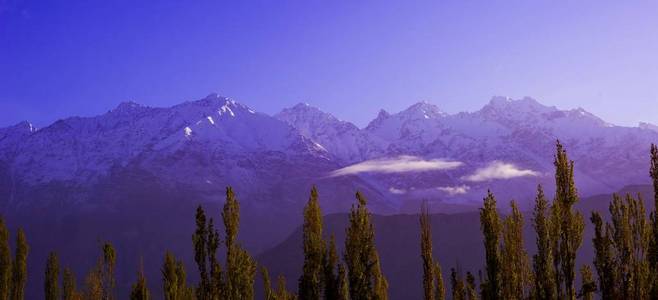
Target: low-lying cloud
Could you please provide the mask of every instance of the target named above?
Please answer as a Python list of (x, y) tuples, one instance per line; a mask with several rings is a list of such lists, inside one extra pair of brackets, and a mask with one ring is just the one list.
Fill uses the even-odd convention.
[(437, 189), (448, 194), (448, 195), (453, 196), (462, 194), (466, 194), (470, 189), (470, 187), (466, 185), (462, 185), (458, 186), (454, 186), (438, 187)]
[(448, 170), (460, 167), (464, 163), (457, 161), (453, 161), (438, 159), (427, 160), (414, 156), (403, 155), (393, 158), (378, 159), (365, 161), (342, 168), (331, 172), (329, 175), (331, 177), (360, 174), (361, 173), (394, 173), (417, 172), (443, 170)]
[(406, 192), (406, 190), (404, 189), (399, 189), (394, 187), (390, 187), (389, 190), (390, 193), (395, 194), (402, 195), (400, 194), (405, 194)]
[(540, 173), (529, 169), (521, 169), (513, 164), (499, 161), (494, 161), (487, 166), (482, 168), (476, 169), (473, 174), (461, 178), (466, 181), (475, 182), (480, 182), (493, 180), (500, 179), (508, 179), (520, 177), (533, 176), (538, 176)]

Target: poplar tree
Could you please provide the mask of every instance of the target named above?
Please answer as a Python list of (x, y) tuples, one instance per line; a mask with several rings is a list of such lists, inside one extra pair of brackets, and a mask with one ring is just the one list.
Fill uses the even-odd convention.
[(650, 299), (658, 299), (658, 212), (657, 214), (658, 206), (658, 146), (651, 144), (650, 157), (650, 170), (649, 174), (652, 180), (654, 192), (654, 209), (651, 213), (650, 218), (651, 234), (648, 253), (647, 255), (650, 274)]
[(440, 264), (439, 265), (438, 261), (434, 264), (435, 284), (436, 288), (434, 294), (436, 300), (444, 300), (445, 298), (445, 287)]
[(615, 286), (617, 280), (616, 277), (616, 268), (612, 250), (612, 240), (610, 237), (609, 229), (604, 227), (605, 225), (601, 216), (598, 212), (593, 212), (590, 219), (594, 226), (594, 233), (593, 244), (595, 253), (594, 264), (598, 277), (598, 283), (601, 296), (602, 299), (613, 299), (617, 298)]
[(256, 264), (249, 254), (236, 243), (236, 239), (239, 228), (239, 204), (235, 196), (231, 187), (227, 187), (226, 192), (226, 200), (222, 212), (222, 216), (226, 233), (226, 237), (225, 244), (227, 249), (226, 274), (226, 280), (222, 290), (223, 294), (225, 300), (232, 300), (253, 299), (253, 287), (256, 268)]
[(85, 288), (83, 296), (84, 299), (104, 299), (103, 294), (102, 273), (101, 268), (102, 260), (99, 260), (98, 264), (86, 275), (85, 280)]
[(59, 287), (59, 263), (58, 258), (55, 252), (50, 252), (47, 261), (45, 271), (44, 292), (46, 300), (58, 300), (60, 296)]
[(337, 293), (338, 291), (337, 298), (335, 299), (342, 300), (349, 300), (349, 292), (350, 294), (349, 285), (349, 281), (347, 276), (347, 272), (344, 265), (342, 263), (338, 263), (338, 271), (337, 275), (338, 281)]
[(182, 261), (176, 259), (174, 255), (171, 252), (167, 251), (164, 260), (162, 270), (161, 268), (164, 296), (165, 300), (188, 300), (193, 298), (194, 292), (192, 288), (188, 286), (184, 265)]
[(453, 268), (451, 268), (451, 277), (452, 295), (452, 299), (455, 300), (466, 300), (466, 289), (463, 280), (456, 270)]
[(584, 300), (594, 300), (594, 293), (597, 289), (596, 284), (593, 279), (593, 275), (591, 269), (589, 265), (583, 265), (580, 270), (581, 276), (581, 289), (579, 293), (578, 298), (582, 298)]
[(481, 227), (484, 237), (485, 258), (486, 266), (486, 283), (485, 285), (487, 290), (484, 294), (491, 300), (501, 299), (501, 284), (500, 280), (501, 264), (499, 249), (499, 242), (501, 230), (501, 225), (496, 207), (496, 201), (494, 195), (488, 190), (482, 209), (480, 207), (480, 217)]
[(332, 234), (325, 249), (325, 253), (323, 257), (324, 279), (324, 299), (329, 300), (334, 300), (338, 299), (339, 295), (339, 287), (341, 279), (338, 273), (338, 256), (335, 243), (335, 236)]
[(313, 186), (308, 202), (304, 209), (303, 238), (303, 245), (304, 257), (303, 272), (299, 280), (299, 298), (303, 300), (316, 300), (320, 299), (322, 294), (323, 272), (324, 241), (322, 237), (323, 222), (322, 215), (318, 199), (318, 193), (317, 188)]
[(62, 300), (78, 300), (82, 298), (82, 297), (77, 290), (77, 286), (75, 276), (70, 268), (65, 268), (63, 272), (62, 285)]
[(274, 290), (272, 289), (271, 280), (269, 274), (269, 273), (266, 267), (262, 267), (261, 270), (261, 274), (263, 281), (264, 300), (276, 300), (276, 296)]
[[(358, 202), (357, 206), (352, 206), (349, 218), (349, 226), (346, 230), (345, 250), (344, 259), (347, 265), (349, 282), (350, 299), (354, 300), (371, 299), (375, 298), (375, 291), (372, 286), (376, 282), (380, 282), (380, 287), (384, 285), (385, 280), (382, 274), (374, 269), (378, 267), (378, 256), (374, 241), (374, 230), (371, 219), (371, 216), (366, 206), (366, 199), (357, 191), (356, 196)], [(381, 294), (381, 289), (376, 292)]]
[(261, 273), (263, 278), (264, 290), (264, 300), (292, 300), (297, 299), (297, 296), (293, 293), (287, 290), (285, 277), (281, 275), (278, 276), (277, 281), (277, 285), (276, 289), (272, 289), (271, 280), (267, 268), (261, 268)]
[(284, 276), (283, 275), (279, 275), (277, 281), (276, 300), (293, 300), (297, 298), (295, 294), (287, 290), (286, 285), (286, 280)]
[(150, 300), (150, 292), (148, 288), (146, 278), (144, 274), (143, 265), (137, 273), (137, 281), (131, 286), (130, 300)]
[(103, 300), (110, 300), (115, 299), (115, 293), (116, 281), (115, 277), (116, 255), (116, 251), (114, 247), (111, 243), (107, 242), (103, 245), (103, 255), (101, 267), (101, 285), (103, 293)]
[(212, 217), (209, 221), (207, 232), (207, 246), (208, 262), (210, 267), (210, 271), (208, 285), (208, 291), (211, 298), (217, 300), (221, 298), (221, 294), (223, 286), (223, 276), (220, 263), (217, 258), (217, 253), (220, 242), (219, 235), (218, 231), (215, 229)]
[(24, 292), (27, 279), (27, 260), (29, 249), (24, 231), (19, 228), (17, 235), (15, 257), (12, 266), (12, 275), (10, 295), (10, 300), (23, 300), (25, 295)]
[(85, 284), (84, 299), (93, 299), (110, 300), (115, 299), (115, 295), (114, 291), (116, 284), (114, 273), (116, 261), (116, 252), (111, 243), (105, 242), (101, 248), (102, 253), (98, 259), (96, 264), (89, 272), (85, 278)]
[(431, 227), (428, 207), (427, 206), (427, 202), (424, 201), (421, 205), (420, 221), (421, 233), (421, 256), (423, 263), (423, 282), (424, 300), (434, 300), (435, 298), (435, 265), (432, 254), (432, 246)]
[(530, 282), (531, 275), (527, 253), (524, 247), (523, 232), (523, 217), (515, 201), (511, 201), (512, 213), (503, 220), (503, 244), (501, 248), (501, 290), (502, 298), (511, 300), (516, 299), (524, 299)]
[(551, 221), (549, 216), (548, 203), (544, 195), (542, 186), (538, 185), (533, 214), (533, 226), (536, 233), (536, 238), (537, 252), (533, 257), (534, 284), (533, 289), (533, 297), (537, 300), (551, 300), (555, 298), (556, 290), (553, 263), (553, 251), (550, 236)]
[(560, 278), (563, 282), (565, 291), (563, 296), (569, 299), (576, 299), (576, 290), (574, 285), (575, 275), (575, 261), (577, 250), (581, 246), (582, 242), (584, 226), (583, 216), (572, 208), (579, 200), (576, 188), (574, 182), (574, 163), (568, 159), (566, 151), (558, 140), (556, 146), (556, 152), (554, 164), (556, 168), (555, 176), (556, 186), (556, 194), (553, 206), (558, 208), (553, 211), (557, 215), (553, 218), (559, 222), (559, 235), (557, 238), (557, 247), (553, 248), (559, 253), (559, 265)]
[(192, 237), (194, 249), (194, 258), (198, 268), (200, 279), (196, 291), (197, 298), (202, 299), (211, 299), (210, 290), (210, 281), (208, 273), (207, 261), (208, 257), (208, 236), (209, 234), (207, 226), (207, 222), (205, 212), (201, 206), (198, 205), (195, 216), (196, 229)]
[(4, 300), (8, 299), (10, 291), (10, 285), (12, 278), (11, 276), (12, 272), (11, 252), (9, 242), (9, 231), (3, 219), (0, 216), (0, 300)]
[(466, 279), (466, 298), (469, 300), (476, 300), (478, 297), (477, 290), (475, 282), (475, 278), (471, 272), (467, 272)]
[(598, 213), (593, 213), (592, 218), (595, 228), (594, 246), (596, 255), (594, 263), (598, 273), (602, 297), (607, 298), (623, 298), (644, 299), (650, 297), (650, 286), (649, 263), (647, 259), (647, 251), (649, 246), (650, 232), (650, 227), (646, 220), (643, 202), (641, 198), (636, 199), (629, 195), (623, 198), (615, 194), (609, 207), (611, 222), (606, 225), (605, 233), (603, 233), (603, 221)]
[(381, 268), (380, 260), (378, 254), (375, 254), (375, 261), (376, 261), (373, 275), (374, 279), (374, 284), (373, 290), (374, 288), (373, 300), (388, 300), (388, 286), (389, 288), (388, 282), (383, 275)]

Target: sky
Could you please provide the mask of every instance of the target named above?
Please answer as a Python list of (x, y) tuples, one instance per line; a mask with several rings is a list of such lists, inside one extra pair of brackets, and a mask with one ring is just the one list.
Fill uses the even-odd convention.
[(516, 98), (530, 96), (545, 104), (567, 109), (582, 107), (609, 122), (621, 125), (636, 125), (638, 121), (658, 122), (658, 1), (370, 1), (121, 1), (34, 1), (0, 0), (0, 127), (26, 120), (42, 127), (67, 116), (91, 116), (101, 114), (128, 100), (151, 106), (167, 106), (202, 98), (213, 92), (230, 97), (264, 113), (272, 114), (300, 102), (306, 102), (363, 127), (383, 108), (391, 112), (400, 111), (418, 101), (429, 101), (449, 113), (479, 110), (494, 94)]

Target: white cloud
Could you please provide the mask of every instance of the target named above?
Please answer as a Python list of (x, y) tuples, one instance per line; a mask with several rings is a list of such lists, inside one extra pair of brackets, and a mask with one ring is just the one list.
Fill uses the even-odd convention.
[(405, 194), (406, 192), (406, 190), (404, 189), (398, 189), (394, 187), (390, 187), (389, 190), (390, 193), (395, 194)]
[(437, 189), (446, 193), (451, 196), (463, 194), (466, 194), (470, 189), (470, 187), (466, 185), (462, 185), (460, 186), (454, 186), (438, 187)]
[(451, 161), (439, 159), (427, 160), (414, 156), (403, 155), (395, 158), (378, 159), (365, 161), (355, 164), (333, 171), (329, 175), (330, 177), (350, 175), (369, 172), (376, 173), (394, 173), (415, 172), (439, 170), (447, 170), (454, 169), (462, 165), (464, 163), (457, 161)]
[(537, 176), (540, 174), (535, 171), (527, 169), (521, 169), (514, 165), (515, 164), (500, 162), (502, 161), (494, 161), (487, 166), (475, 170), (473, 174), (466, 176), (462, 177), (462, 179), (467, 181), (476, 182), (488, 181), (498, 179), (509, 179), (518, 177), (533, 176)]

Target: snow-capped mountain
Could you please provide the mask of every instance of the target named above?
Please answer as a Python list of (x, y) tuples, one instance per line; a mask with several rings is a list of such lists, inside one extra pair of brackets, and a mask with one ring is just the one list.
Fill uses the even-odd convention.
[[(582, 196), (615, 191), (626, 185), (648, 183), (648, 149), (651, 142), (658, 142), (658, 132), (650, 125), (635, 127), (614, 126), (581, 109), (566, 110), (545, 106), (530, 98), (516, 100), (496, 96), (479, 111), (448, 114), (432, 103), (420, 102), (396, 114), (383, 111), (363, 129), (308, 105), (300, 104), (272, 116), (257, 112), (245, 105), (214, 93), (203, 99), (161, 108), (143, 106), (133, 102), (126, 102), (99, 116), (66, 118), (38, 130), (27, 122), (0, 129), (0, 213), (12, 224), (22, 224), (35, 242), (50, 245), (44, 232), (73, 237), (65, 246), (77, 249), (101, 238), (125, 241), (130, 249), (144, 245), (159, 245), (148, 253), (174, 245), (181, 251), (189, 251), (189, 235), (193, 228), (193, 214), (197, 205), (203, 205), (211, 217), (218, 218), (226, 186), (233, 186), (241, 203), (241, 241), (252, 251), (261, 250), (283, 239), (301, 220), (303, 207), (312, 184), (318, 186), (323, 213), (344, 212), (354, 203), (354, 191), (359, 190), (369, 198), (368, 206), (376, 213), (418, 212), (421, 200), (431, 200), (433, 211), (448, 212), (470, 210), (478, 206), (487, 189), (492, 189), (504, 209), (506, 200), (515, 199), (527, 209), (533, 198), (538, 183), (544, 184), (548, 195), (552, 192), (555, 139), (560, 139), (575, 162), (577, 186)], [(152, 243), (140, 244), (146, 235)]]
[(372, 137), (350, 122), (339, 120), (330, 114), (304, 103), (300, 103), (290, 108), (285, 109), (275, 115), (275, 117), (289, 124), (298, 130), (302, 135), (311, 139), (333, 156), (333, 157), (342, 162), (349, 163), (359, 162), (376, 155), (383, 145), (383, 141)]
[[(447, 114), (434, 105), (424, 102), (416, 103), (400, 113), (391, 114), (383, 110), (363, 130), (344, 122), (317, 122), (325, 113), (307, 106), (287, 109), (277, 116), (299, 129), (302, 134), (318, 143), (332, 154), (332, 150), (358, 135), (360, 141), (367, 141), (367, 151), (352, 148), (351, 153), (363, 153), (362, 160), (372, 160), (410, 154), (425, 159), (446, 159), (462, 162), (464, 166), (448, 171), (401, 173), (364, 172), (357, 175), (376, 182), (391, 193), (405, 198), (424, 197), (470, 200), (479, 200), (485, 190), (490, 188), (507, 198), (515, 197), (528, 204), (537, 183), (543, 183), (551, 189), (555, 143), (559, 138), (576, 164), (577, 185), (583, 195), (614, 191), (626, 185), (647, 182), (648, 154), (649, 145), (658, 141), (658, 131), (646, 124), (636, 127), (615, 126), (582, 109), (564, 110), (543, 105), (534, 99), (528, 97), (518, 100), (502, 97), (495, 97), (479, 111)], [(353, 163), (351, 159), (343, 159), (340, 164), (347, 165)], [(491, 174), (487, 177), (478, 176), (478, 172)], [(347, 132), (338, 128), (351, 128)], [(324, 132), (335, 133), (328, 136)]]
[(495, 96), (479, 111), (448, 114), (429, 102), (419, 102), (398, 113), (389, 113), (383, 110), (363, 129), (307, 104), (298, 104), (273, 116), (257, 112), (245, 105), (214, 93), (202, 99), (164, 108), (147, 107), (128, 101), (101, 116), (66, 118), (38, 130), (26, 122), (0, 130), (0, 177), (4, 176), (9, 196), (4, 199), (7, 207), (25, 205), (30, 202), (39, 202), (38, 188), (54, 187), (74, 192), (64, 198), (72, 203), (94, 204), (89, 195), (95, 186), (105, 184), (119, 174), (140, 174), (181, 190), (202, 193), (199, 197), (214, 198), (227, 185), (232, 185), (251, 201), (245, 205), (264, 212), (277, 205), (298, 203), (306, 197), (297, 195), (314, 183), (331, 187), (329, 210), (340, 210), (349, 207), (349, 194), (357, 187), (369, 191), (374, 197), (372, 205), (383, 211), (415, 210), (416, 200), (423, 198), (439, 199), (451, 203), (478, 202), (485, 190), (490, 188), (503, 197), (529, 202), (537, 183), (552, 185), (552, 160), (555, 141), (560, 139), (576, 163), (577, 185), (584, 195), (614, 191), (626, 185), (646, 182), (647, 152), (650, 143), (658, 141), (658, 131), (649, 124), (633, 127), (615, 126), (582, 109), (564, 110), (544, 105), (529, 97), (518, 100)]

